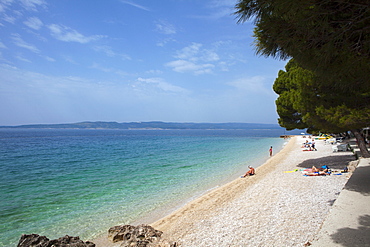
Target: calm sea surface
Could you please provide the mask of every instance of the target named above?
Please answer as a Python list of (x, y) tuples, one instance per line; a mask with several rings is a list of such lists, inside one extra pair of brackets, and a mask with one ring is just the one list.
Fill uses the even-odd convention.
[(51, 239), (58, 238), (65, 235), (79, 236), (84, 240), (90, 240), (108, 230), (111, 226), (143, 221), (145, 219), (160, 217), (174, 209), (201, 195), (210, 189), (237, 178), (247, 170), (247, 165), (260, 166), (268, 157), (268, 148), (273, 145), (275, 153), (283, 147), (285, 140), (277, 137), (285, 133), (281, 130), (72, 130), (0, 129), (0, 246), (16, 246), (21, 235), (35, 233), (46, 236)]

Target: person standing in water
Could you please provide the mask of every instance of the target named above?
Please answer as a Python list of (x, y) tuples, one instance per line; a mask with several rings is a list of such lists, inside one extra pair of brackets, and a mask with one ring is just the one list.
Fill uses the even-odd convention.
[(269, 153), (271, 157), (273, 153), (273, 147), (271, 146), (269, 150)]

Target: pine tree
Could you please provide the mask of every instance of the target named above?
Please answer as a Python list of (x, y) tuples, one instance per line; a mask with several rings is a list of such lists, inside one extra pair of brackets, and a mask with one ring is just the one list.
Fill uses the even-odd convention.
[[(290, 129), (295, 127), (300, 128), (306, 125), (311, 130), (326, 130), (332, 132), (351, 130), (355, 133), (359, 133), (359, 129), (370, 126), (370, 13), (368, 1), (358, 0), (349, 1), (345, 0), (304, 0), (296, 1), (274, 0), (241, 0), (237, 3), (235, 14), (239, 17), (238, 22), (242, 23), (253, 18), (256, 26), (254, 33), (257, 54), (282, 59), (294, 58), (296, 65), (287, 68), (288, 76), (281, 72), (274, 86), (275, 91), (280, 95), (276, 103), (280, 118), (279, 123)], [(358, 140), (363, 156), (370, 157), (365, 144), (362, 140)]]

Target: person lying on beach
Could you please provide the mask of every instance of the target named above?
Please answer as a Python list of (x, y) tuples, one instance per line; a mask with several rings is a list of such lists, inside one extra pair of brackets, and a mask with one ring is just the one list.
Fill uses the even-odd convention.
[(249, 170), (246, 172), (244, 176), (241, 177), (243, 177), (255, 175), (255, 170), (252, 166), (248, 166)]
[(312, 173), (308, 172), (303, 174), (305, 176), (323, 176), (330, 175), (330, 173), (326, 173), (326, 172), (321, 171), (319, 172), (310, 172)]
[(304, 175), (309, 176), (320, 176), (329, 175), (331, 174), (329, 170), (329, 167), (326, 165), (325, 165), (320, 168), (318, 168), (314, 166), (313, 165), (311, 169), (307, 169), (310, 170), (312, 171), (308, 171), (306, 170), (304, 173)]
[(312, 166), (312, 172), (322, 172), (329, 173), (329, 167), (327, 165), (323, 165), (321, 168), (317, 168), (314, 166)]

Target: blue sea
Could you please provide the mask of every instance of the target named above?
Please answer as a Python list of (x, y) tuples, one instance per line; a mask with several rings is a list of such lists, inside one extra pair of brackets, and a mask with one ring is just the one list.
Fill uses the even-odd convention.
[(21, 235), (35, 233), (53, 239), (66, 235), (77, 236), (84, 240), (91, 240), (104, 233), (111, 227), (119, 224), (150, 223), (145, 221), (157, 219), (214, 188), (239, 177), (246, 171), (248, 164), (257, 167), (265, 162), (269, 157), (268, 150), (271, 145), (276, 153), (283, 147), (285, 140), (278, 137), (285, 132), (280, 130), (118, 130), (48, 129), (0, 129), (0, 246), (16, 246)]

